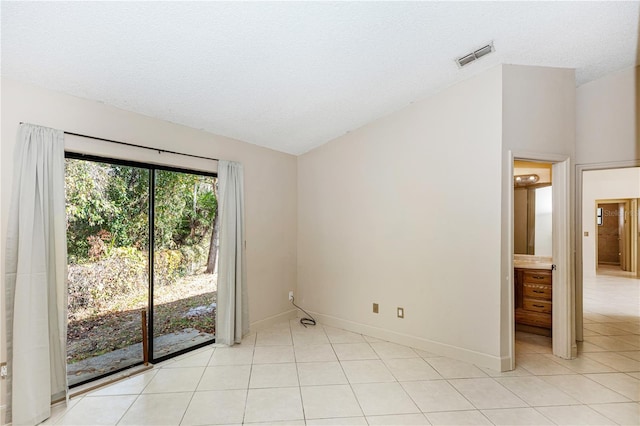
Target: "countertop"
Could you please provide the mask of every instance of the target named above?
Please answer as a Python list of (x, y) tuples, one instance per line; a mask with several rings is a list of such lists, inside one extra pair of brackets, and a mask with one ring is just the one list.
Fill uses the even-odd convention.
[(551, 270), (552, 268), (553, 262), (551, 257), (540, 256), (524, 255), (514, 255), (514, 268), (529, 269), (534, 269)]

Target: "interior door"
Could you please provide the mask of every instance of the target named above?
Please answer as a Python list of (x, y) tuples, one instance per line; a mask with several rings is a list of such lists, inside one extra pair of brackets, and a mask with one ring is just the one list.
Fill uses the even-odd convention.
[(625, 200), (622, 202), (618, 203), (618, 221), (619, 243), (619, 252), (621, 269), (625, 271), (634, 271), (632, 255), (634, 251), (633, 244), (633, 236), (632, 231), (633, 227), (631, 221), (631, 200)]
[(553, 237), (552, 250), (553, 263), (557, 266), (553, 272), (553, 296), (552, 311), (553, 317), (552, 328), (553, 338), (552, 343), (554, 355), (562, 358), (569, 359), (577, 355), (577, 350), (573, 317), (574, 305), (571, 292), (573, 272), (571, 262), (570, 250), (571, 246), (570, 235), (570, 211), (571, 211), (569, 190), (570, 186), (569, 169), (569, 160), (553, 163), (552, 170), (552, 198), (553, 202), (552, 225), (552, 233)]
[(597, 207), (602, 209), (602, 222), (597, 228), (597, 259), (599, 264), (621, 265), (621, 259), (620, 255), (622, 248), (622, 227), (620, 223), (620, 203), (614, 202), (600, 203)]

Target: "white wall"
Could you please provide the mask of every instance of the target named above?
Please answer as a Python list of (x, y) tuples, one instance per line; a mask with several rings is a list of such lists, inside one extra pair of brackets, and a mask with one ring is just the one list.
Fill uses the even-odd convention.
[[(500, 247), (502, 67), (496, 67), (387, 117), (374, 122), (299, 157), (298, 166), (298, 289), (305, 308), (317, 313), (324, 322), (498, 368), (500, 352)], [(405, 307), (405, 319), (395, 318), (398, 306)], [(372, 302), (380, 303), (380, 314), (372, 314)]]
[(578, 87), (576, 92), (577, 106), (576, 160), (578, 164), (605, 163), (621, 161), (640, 160), (640, 135), (638, 128), (640, 121), (640, 110), (638, 106), (640, 102), (640, 87), (639, 83), (640, 67), (635, 67), (610, 74), (604, 77)]
[[(511, 221), (511, 151), (539, 154), (565, 159), (573, 159), (575, 147), (575, 82), (573, 70), (507, 65), (495, 68), (335, 140), (330, 143), (299, 157), (298, 284), (303, 303), (328, 323), (499, 369), (508, 368), (511, 359), (509, 326), (513, 321), (508, 264), (513, 254), (509, 241)], [(405, 307), (405, 319), (396, 319), (395, 308)], [(371, 303), (380, 302), (380, 314), (371, 313)]]
[[(0, 314), (1, 340), (0, 360), (6, 360), (4, 317), (4, 265), (7, 225), (13, 167), (13, 155), (18, 125), (21, 121), (99, 137), (199, 155), (243, 162), (245, 172), (245, 192), (247, 247), (247, 273), (249, 290), (250, 320), (254, 324), (289, 311), (288, 290), (296, 290), (297, 157), (253, 145), (110, 107), (100, 103), (81, 99), (3, 78), (1, 84), (1, 144), (0, 149), (1, 179), (1, 234), (0, 243), (3, 260), (0, 264), (1, 287), (0, 292)], [(129, 149), (129, 155), (120, 148), (111, 148), (114, 156), (130, 156), (131, 160), (147, 159), (148, 151)], [(100, 144), (87, 139), (82, 141), (69, 137), (69, 143), (84, 145), (87, 152), (98, 152)], [(201, 167), (203, 162), (181, 158), (185, 166)]]
[(503, 65), (503, 149), (523, 152), (565, 155), (573, 157), (575, 153), (576, 100), (575, 73), (573, 69), (510, 65)]
[[(596, 216), (596, 200), (640, 198), (640, 166), (620, 169), (587, 171), (583, 172), (583, 182), (582, 215), (583, 221), (582, 225), (583, 259), (583, 278), (595, 278), (597, 265), (596, 254), (596, 237), (597, 233)], [(584, 232), (588, 232), (589, 236), (584, 236)]]

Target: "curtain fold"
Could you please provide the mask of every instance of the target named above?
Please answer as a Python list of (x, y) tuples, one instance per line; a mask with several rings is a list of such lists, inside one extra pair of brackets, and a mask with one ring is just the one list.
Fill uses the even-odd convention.
[(12, 421), (13, 425), (34, 425), (48, 418), (52, 399), (66, 396), (67, 388), (66, 365), (66, 312), (67, 306), (64, 165), (64, 135), (62, 131), (28, 124), (20, 124), (15, 154), (12, 196), (7, 234), (5, 283), (8, 369), (7, 398), (7, 421)]
[(220, 235), (218, 267), (216, 326), (216, 342), (229, 345), (241, 342), (243, 336), (249, 332), (248, 299), (246, 284), (246, 272), (244, 246), (244, 206), (243, 167), (239, 163), (220, 160), (218, 167), (219, 202), (220, 222)]

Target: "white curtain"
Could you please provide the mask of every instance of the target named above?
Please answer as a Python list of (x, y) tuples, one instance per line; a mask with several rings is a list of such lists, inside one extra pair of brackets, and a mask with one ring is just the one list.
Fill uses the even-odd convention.
[(67, 387), (66, 370), (66, 309), (67, 305), (64, 167), (64, 136), (62, 131), (22, 123), (19, 130), (14, 162), (13, 191), (10, 209), (6, 253), (6, 273), (5, 278), (6, 300), (7, 347), (9, 372), (8, 393), (8, 414), (14, 425), (34, 425), (50, 417), (51, 400), (66, 396)]
[(220, 228), (220, 235), (218, 269), (216, 335), (216, 342), (229, 345), (240, 343), (243, 336), (249, 332), (248, 301), (246, 283), (244, 244), (244, 207), (243, 168), (241, 164), (235, 162), (219, 161), (218, 171)]

